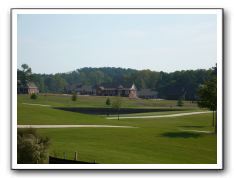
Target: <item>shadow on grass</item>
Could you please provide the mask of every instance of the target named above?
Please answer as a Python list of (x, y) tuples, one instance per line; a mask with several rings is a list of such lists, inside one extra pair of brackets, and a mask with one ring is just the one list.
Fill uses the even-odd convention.
[(203, 134), (199, 133), (195, 133), (183, 131), (184, 132), (168, 132), (161, 134), (161, 136), (171, 138), (198, 138), (203, 136)]
[[(86, 114), (103, 115), (111, 115), (116, 114), (118, 113), (116, 109), (110, 108), (106, 108), (102, 107), (98, 108), (99, 107), (54, 107), (52, 108), (66, 111), (75, 112)], [(119, 114), (128, 114), (139, 113), (156, 112), (160, 112), (177, 111), (182, 111), (182, 109), (176, 108), (122, 108), (119, 110)]]

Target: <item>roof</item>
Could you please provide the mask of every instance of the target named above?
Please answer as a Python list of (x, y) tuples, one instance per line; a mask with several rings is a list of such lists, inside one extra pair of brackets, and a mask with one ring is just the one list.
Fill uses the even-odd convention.
[(120, 86), (119, 84), (118, 89), (123, 89), (124, 88), (121, 84)]
[(88, 91), (93, 91), (91, 90), (95, 89), (95, 87), (90, 85), (75, 84), (70, 84), (72, 85), (67, 85), (66, 88), (68, 90), (72, 90), (85, 91), (83, 90)]
[(27, 85), (28, 88), (36, 88), (38, 87), (34, 84), (36, 83), (30, 82), (28, 82)]
[(93, 89), (94, 88), (90, 85), (84, 85), (80, 86), (76, 89), (87, 91), (92, 91)]
[(150, 89), (143, 89), (139, 91), (138, 92), (138, 96), (154, 96), (158, 94), (158, 92), (156, 91), (154, 91)]
[(120, 87), (121, 88), (129, 88), (127, 89), (131, 88), (132, 84), (133, 83), (127, 84), (116, 83), (115, 85), (111, 83), (103, 83), (99, 85), (97, 85), (97, 87), (101, 87), (101, 86), (105, 88), (116, 88), (116, 89)]
[(134, 83), (133, 83), (130, 89), (131, 90), (137, 90), (137, 89)]
[(101, 85), (100, 85), (96, 88), (98, 88), (102, 90), (137, 90), (135, 84), (130, 85), (126, 86), (121, 85), (115, 86), (114, 86), (110, 84), (106, 83)]

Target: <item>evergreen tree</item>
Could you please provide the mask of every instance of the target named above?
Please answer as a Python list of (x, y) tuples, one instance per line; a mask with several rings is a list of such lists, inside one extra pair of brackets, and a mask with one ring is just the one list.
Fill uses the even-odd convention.
[(106, 100), (106, 104), (108, 107), (111, 103), (109, 96)]

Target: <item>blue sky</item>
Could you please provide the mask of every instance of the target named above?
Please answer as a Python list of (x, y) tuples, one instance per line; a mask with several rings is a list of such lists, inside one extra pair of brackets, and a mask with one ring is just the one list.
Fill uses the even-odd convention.
[(216, 15), (202, 14), (198, 15), (184, 14), (179, 15), (147, 14), (131, 15), (123, 14), (119, 15), (101, 14), (94, 14), (46, 15), (41, 15), (26, 14), (24, 15), (18, 15), (18, 67), (24, 63), (28, 64), (32, 69), (34, 73), (48, 73), (67, 72), (84, 67), (118, 67), (138, 69), (148, 69), (158, 71), (172, 72), (177, 70), (198, 69), (207, 69), (215, 65), (216, 61), (217, 31)]

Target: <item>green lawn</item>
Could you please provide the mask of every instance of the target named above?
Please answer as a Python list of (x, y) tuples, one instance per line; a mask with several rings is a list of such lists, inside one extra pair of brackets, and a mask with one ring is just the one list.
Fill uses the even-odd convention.
[[(46, 129), (37, 129), (40, 134), (50, 137), (51, 141), (50, 151), (50, 155), (59, 157), (63, 157), (63, 152), (66, 152), (67, 158), (74, 159), (74, 152), (78, 151), (78, 159), (84, 161), (91, 161), (95, 160), (98, 163), (139, 163), (172, 164), (176, 163), (181, 164), (207, 164), (216, 164), (216, 134), (194, 132), (193, 130), (212, 131), (212, 113), (170, 118), (144, 119), (137, 119), (109, 120), (104, 116), (91, 115), (65, 111), (54, 109), (50, 107), (46, 107), (33, 105), (26, 105), (21, 103), (33, 103), (50, 105), (55, 106), (76, 106), (83, 107), (88, 106), (101, 107), (105, 107), (105, 97), (79, 97), (75, 103), (71, 101), (70, 97), (64, 96), (40, 96), (36, 101), (32, 100), (26, 95), (18, 95), (18, 124), (81, 124), (104, 125), (115, 125), (134, 126), (138, 128), (68, 128)], [(124, 107), (176, 107), (176, 101), (166, 101), (144, 100), (138, 101), (124, 98)], [(138, 115), (155, 115), (194, 111), (199, 110), (194, 103), (186, 102), (185, 107), (181, 107), (186, 111), (174, 111), (155, 113), (142, 113)]]
[[(45, 95), (46, 94), (42, 94), (35, 100), (31, 100), (29, 95), (18, 95), (18, 103), (33, 103), (37, 104), (37, 103), (46, 105), (59, 106), (68, 106), (85, 107), (107, 107), (105, 104), (107, 97), (105, 96), (79, 96), (77, 97), (77, 101), (71, 101), (71, 96), (67, 95), (53, 95), (49, 94)], [(127, 98), (123, 97), (125, 98), (122, 98), (123, 102), (123, 107), (145, 108), (156, 107), (160, 107), (177, 108), (177, 101), (175, 100), (165, 100), (145, 99), (130, 99), (126, 97)], [(197, 104), (189, 101), (185, 101), (184, 103), (184, 107), (182, 108), (192, 109), (197, 108)], [(109, 97), (111, 101), (112, 102), (114, 98), (115, 97)]]

